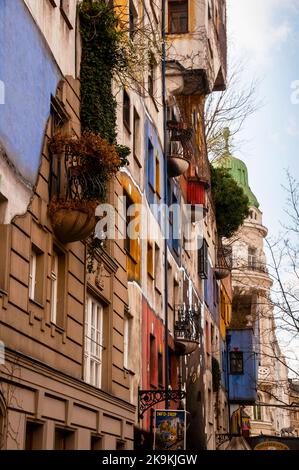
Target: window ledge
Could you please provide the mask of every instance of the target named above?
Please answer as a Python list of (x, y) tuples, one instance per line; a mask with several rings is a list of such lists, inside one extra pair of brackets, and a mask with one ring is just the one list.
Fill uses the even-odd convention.
[(55, 330), (55, 331), (62, 334), (65, 333), (65, 328), (63, 327), (61, 327), (52, 322), (49, 323), (51, 324), (49, 324), (52, 330), (56, 329)]
[(44, 309), (44, 304), (41, 303), (34, 299), (30, 298), (29, 297), (29, 302), (37, 306), (42, 309)]

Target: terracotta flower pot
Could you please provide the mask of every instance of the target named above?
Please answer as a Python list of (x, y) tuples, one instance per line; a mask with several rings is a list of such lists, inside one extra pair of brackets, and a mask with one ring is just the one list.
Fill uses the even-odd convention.
[(50, 212), (51, 221), (54, 233), (61, 242), (65, 243), (69, 243), (86, 239), (94, 230), (98, 219), (95, 216), (95, 212), (94, 208), (77, 208), (66, 208), (62, 207), (58, 207)]

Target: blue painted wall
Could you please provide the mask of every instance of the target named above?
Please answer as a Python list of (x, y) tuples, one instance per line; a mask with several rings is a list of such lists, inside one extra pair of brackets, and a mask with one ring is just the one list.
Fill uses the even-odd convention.
[(253, 331), (254, 330), (249, 329), (245, 330), (229, 330), (228, 334), (231, 338), (228, 347), (229, 352), (236, 350), (243, 353), (244, 374), (233, 375), (229, 372), (229, 398), (232, 403), (252, 404), (256, 401), (257, 391), (258, 364)]
[[(163, 186), (164, 188), (163, 173), (164, 166), (163, 159), (163, 154), (159, 139), (155, 128), (148, 118), (145, 123), (146, 154), (146, 193), (149, 204), (158, 204), (164, 201), (164, 193)], [(155, 164), (155, 158), (159, 158), (160, 168), (160, 200), (155, 192), (156, 182), (157, 178)]]
[(58, 83), (62, 77), (51, 53), (25, 5), (23, 0), (0, 0), (0, 79), (5, 85), (5, 104), (0, 106), (0, 140), (10, 160), (29, 184), (33, 185), (36, 181), (45, 129), (50, 110), (50, 104), (51, 94), (55, 96)]
[(219, 327), (219, 288), (214, 274), (214, 270), (208, 261), (208, 278), (204, 280), (204, 294), (205, 302), (211, 314), (213, 319)]

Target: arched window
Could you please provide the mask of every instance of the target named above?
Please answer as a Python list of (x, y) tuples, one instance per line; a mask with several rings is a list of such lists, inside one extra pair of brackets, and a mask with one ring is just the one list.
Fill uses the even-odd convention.
[(262, 421), (262, 408), (259, 404), (262, 400), (260, 395), (258, 395), (257, 398), (257, 403), (253, 408), (253, 416), (255, 421)]

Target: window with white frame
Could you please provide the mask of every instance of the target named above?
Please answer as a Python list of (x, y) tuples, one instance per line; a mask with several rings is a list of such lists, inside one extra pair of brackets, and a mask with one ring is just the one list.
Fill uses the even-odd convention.
[(257, 261), (257, 250), (255, 248), (249, 247), (248, 250), (248, 265), (249, 267), (254, 269), (256, 267)]
[(35, 299), (36, 279), (37, 258), (37, 256), (36, 252), (32, 250), (31, 253), (30, 258), (29, 277), (29, 298), (33, 300)]
[(29, 299), (42, 305), (44, 301), (44, 254), (39, 248), (32, 244), (31, 249), (29, 265), (29, 281), (28, 285), (29, 291)]
[(128, 316), (125, 316), (124, 319), (124, 368), (128, 370), (129, 368), (129, 332), (130, 320)]
[(102, 385), (102, 374), (103, 344), (103, 305), (95, 298), (91, 295), (87, 293), (85, 317), (85, 381), (90, 384), (100, 389)]
[(51, 276), (51, 322), (56, 324), (57, 322), (57, 313), (58, 291), (58, 264), (59, 260), (58, 255), (54, 250), (52, 257)]

